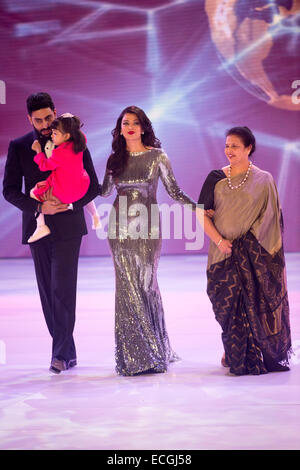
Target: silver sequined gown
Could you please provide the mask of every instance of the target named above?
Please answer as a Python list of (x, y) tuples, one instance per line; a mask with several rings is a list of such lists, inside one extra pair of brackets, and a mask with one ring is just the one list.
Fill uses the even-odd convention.
[(146, 371), (165, 372), (169, 363), (177, 359), (176, 354), (171, 349), (165, 323), (162, 301), (157, 281), (157, 271), (161, 248), (161, 235), (156, 196), (158, 181), (160, 177), (170, 196), (177, 202), (191, 204), (195, 209), (195, 202), (188, 197), (178, 186), (174, 177), (169, 159), (162, 149), (153, 149), (143, 152), (131, 153), (127, 166), (121, 176), (114, 178), (107, 172), (104, 178), (101, 195), (109, 196), (115, 187), (118, 192), (110, 214), (109, 231), (109, 243), (114, 262), (116, 284), (115, 307), (116, 371), (122, 375), (132, 375)]

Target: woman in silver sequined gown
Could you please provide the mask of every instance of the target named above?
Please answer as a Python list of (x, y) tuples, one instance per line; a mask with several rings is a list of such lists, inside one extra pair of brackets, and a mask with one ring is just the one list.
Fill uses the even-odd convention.
[(114, 262), (116, 283), (115, 310), (116, 371), (122, 375), (133, 375), (145, 372), (166, 372), (169, 363), (178, 359), (170, 345), (165, 323), (162, 301), (157, 281), (157, 271), (161, 248), (161, 233), (156, 196), (158, 181), (160, 177), (170, 197), (183, 204), (192, 204), (194, 210), (196, 203), (180, 190), (174, 177), (169, 159), (160, 146), (160, 142), (154, 135), (151, 123), (143, 111), (136, 107), (128, 107), (121, 113), (113, 133), (113, 152), (108, 161), (106, 172), (100, 194), (105, 197), (110, 195), (115, 187), (118, 192), (110, 214), (109, 229), (109, 243)]

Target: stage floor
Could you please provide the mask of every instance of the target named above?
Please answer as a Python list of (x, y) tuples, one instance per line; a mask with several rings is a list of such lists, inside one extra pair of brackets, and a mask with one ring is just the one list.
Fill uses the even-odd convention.
[(74, 449), (138, 450), (145, 449), (171, 450), (180, 449), (300, 449), (300, 254), (287, 253), (286, 257), (293, 343), (295, 350), (290, 371), (257, 376), (230, 377), (227, 370), (221, 367), (222, 346), (219, 327), (214, 318), (206, 292), (206, 256), (167, 256), (160, 258), (159, 281), (171, 344), (182, 360), (171, 365), (167, 374), (121, 377), (116, 375), (114, 368), (114, 275), (111, 257), (80, 258), (77, 303), (77, 320), (75, 334), (79, 366), (56, 376), (48, 372), (51, 345), (42, 314), (31, 259), (0, 259), (1, 300), (0, 312), (0, 449), (31, 449), (35, 450)]

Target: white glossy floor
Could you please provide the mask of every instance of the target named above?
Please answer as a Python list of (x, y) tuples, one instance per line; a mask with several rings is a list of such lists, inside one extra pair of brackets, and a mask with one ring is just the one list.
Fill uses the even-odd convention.
[(114, 371), (114, 276), (111, 258), (80, 258), (77, 310), (76, 338), (79, 362), (78, 367), (56, 376), (48, 372), (50, 353), (50, 341), (42, 315), (35, 283), (32, 261), (28, 259), (0, 260), (1, 271), (0, 338), (0, 448), (44, 450), (65, 449), (165, 449), (300, 449), (300, 254), (286, 254), (293, 340), (295, 350), (291, 371), (257, 376), (232, 377), (220, 364), (222, 350), (219, 327), (215, 321), (206, 294), (205, 255), (161, 257), (159, 277), (169, 333), (173, 347), (182, 358), (181, 362), (172, 365), (168, 373), (127, 378), (117, 376)]

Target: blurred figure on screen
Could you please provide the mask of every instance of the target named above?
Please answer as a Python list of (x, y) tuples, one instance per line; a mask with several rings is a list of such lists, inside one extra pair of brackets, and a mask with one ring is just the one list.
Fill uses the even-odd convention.
[(222, 338), (225, 351), (222, 360), (222, 365), (230, 368), (231, 373), (237, 375), (251, 374), (256, 375), (269, 372), (289, 370), (288, 363), (291, 350), (291, 341), (288, 300), (282, 234), (283, 227), (281, 210), (275, 183), (271, 174), (253, 165), (251, 158), (256, 146), (255, 137), (248, 127), (234, 127), (226, 133), (225, 154), (230, 164), (221, 169), (210, 172), (203, 185), (198, 203), (203, 204), (205, 210), (214, 210), (213, 219), (209, 218), (198, 206), (197, 214), (203, 216), (205, 233), (211, 238), (208, 257), (207, 275), (208, 281), (207, 290), (216, 318), (222, 329)]

